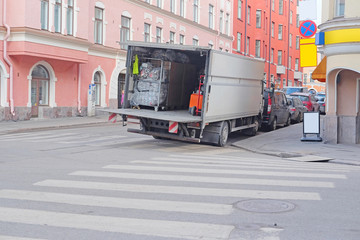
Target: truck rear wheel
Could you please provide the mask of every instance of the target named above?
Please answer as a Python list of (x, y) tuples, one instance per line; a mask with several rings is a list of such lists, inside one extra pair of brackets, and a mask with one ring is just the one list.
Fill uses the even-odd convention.
[(219, 136), (218, 146), (222, 147), (226, 145), (228, 139), (229, 131), (229, 126), (227, 122), (225, 121), (221, 123), (223, 124), (222, 125), (220, 129)]

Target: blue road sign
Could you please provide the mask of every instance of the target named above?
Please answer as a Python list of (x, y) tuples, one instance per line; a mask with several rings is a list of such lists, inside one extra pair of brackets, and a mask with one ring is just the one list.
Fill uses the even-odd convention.
[(299, 29), (301, 36), (305, 38), (309, 38), (315, 35), (317, 30), (317, 27), (314, 21), (308, 20), (303, 22), (302, 22)]

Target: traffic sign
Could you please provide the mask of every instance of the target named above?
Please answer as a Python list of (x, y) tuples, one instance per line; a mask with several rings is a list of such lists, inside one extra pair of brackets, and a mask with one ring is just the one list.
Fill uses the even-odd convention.
[(300, 33), (301, 36), (305, 38), (309, 38), (315, 35), (317, 30), (317, 27), (314, 21), (309, 20), (305, 20), (307, 21), (302, 22), (299, 29)]

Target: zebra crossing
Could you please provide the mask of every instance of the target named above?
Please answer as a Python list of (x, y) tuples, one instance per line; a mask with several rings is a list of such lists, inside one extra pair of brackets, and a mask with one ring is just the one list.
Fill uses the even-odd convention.
[[(22, 224), (30, 228), (38, 226), (66, 231), (70, 229), (89, 231), (89, 236), (85, 239), (91, 239), (91, 232), (120, 234), (114, 239), (124, 239), (123, 234), (139, 239), (196, 239), (224, 240), (231, 239), (231, 234), (236, 228), (236, 222), (226, 221), (223, 217), (230, 217), (235, 214), (241, 214), (241, 210), (234, 207), (235, 202), (251, 199), (265, 199), (292, 201), (298, 203), (311, 201), (318, 205), (322, 200), (321, 191), (326, 190), (331, 191), (335, 194), (336, 185), (333, 181), (346, 181), (351, 168), (347, 166), (335, 166), (312, 163), (292, 162), (275, 159), (264, 159), (209, 155), (170, 154), (166, 156), (134, 160), (121, 164), (104, 165), (101, 169), (86, 169), (70, 172), (61, 178), (46, 179), (33, 183), (31, 189), (0, 189), (0, 235), (0, 239), (18, 240), (25, 239), (49, 239), (49, 237), (40, 238), (24, 234), (10, 236), (1, 230), (4, 223)], [(57, 207), (66, 205), (75, 208), (87, 207), (94, 210), (92, 214), (63, 211)], [(271, 231), (266, 230), (263, 234), (268, 234), (269, 239), (280, 239)], [(1, 204), (5, 201), (11, 201), (16, 207)], [(104, 209), (113, 209), (110, 214), (101, 211)], [(70, 236), (66, 239), (77, 239), (75, 234), (73, 238)], [(197, 216), (193, 221), (193, 216)]]

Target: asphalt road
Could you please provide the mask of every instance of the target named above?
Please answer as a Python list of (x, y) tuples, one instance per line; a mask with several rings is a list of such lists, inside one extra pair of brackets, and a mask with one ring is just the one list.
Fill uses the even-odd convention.
[[(0, 239), (87, 239), (165, 240), (185, 239), (276, 240), (331, 239), (358, 240), (360, 235), (360, 214), (358, 184), (360, 177), (358, 167), (325, 163), (292, 162), (279, 158), (254, 154), (229, 146), (221, 148), (215, 146), (154, 139), (151, 137), (127, 133), (125, 128), (115, 125), (43, 131), (3, 135), (0, 140)], [(246, 137), (234, 133), (230, 138), (230, 143)]]

